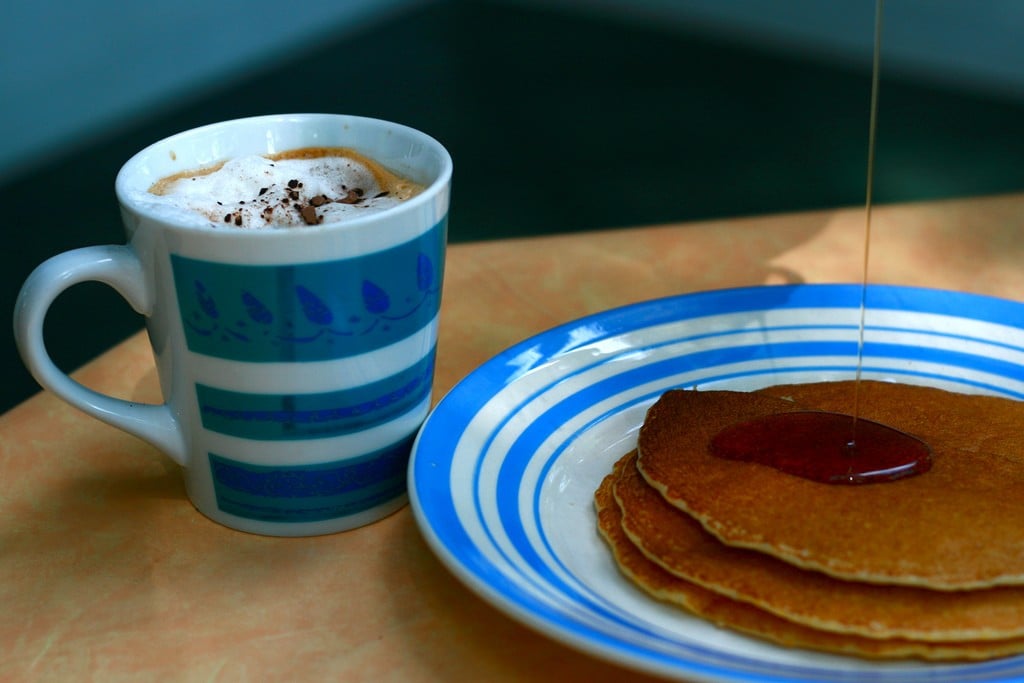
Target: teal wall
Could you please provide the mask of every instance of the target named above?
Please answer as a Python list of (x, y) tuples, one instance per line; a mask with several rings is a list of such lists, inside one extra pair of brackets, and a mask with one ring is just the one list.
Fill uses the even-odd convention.
[[(169, 3), (127, 3), (116, 0), (8, 0), (0, 27), (0, 130), (8, 131), (0, 148), (0, 183), (29, 165), (57, 157), (90, 136), (106, 134), (139, 113), (174, 107), (212, 92), (224, 82), (349, 33), (356, 33), (405, 9), (446, 0), (308, 0), (299, 7), (269, 0), (179, 0)], [(1024, 3), (1019, 0), (888, 0), (885, 52), (887, 73), (908, 75), (922, 81), (991, 91), (1024, 99)], [(689, 30), (834, 61), (861, 62), (869, 59), (874, 0), (503, 0), (507, 3), (615, 15), (624, 21), (652, 23), (671, 29)]]
[(0, 150), (0, 183), (17, 171), (60, 156), (92, 136), (107, 134), (139, 113), (173, 107), (208, 94), (224, 82), (319, 46), (326, 40), (365, 29), (397, 12), (430, 0), (306, 0), (299, 4), (267, 0), (178, 0), (158, 3), (115, 0), (6, 0), (0, 25), (0, 130), (5, 131)]

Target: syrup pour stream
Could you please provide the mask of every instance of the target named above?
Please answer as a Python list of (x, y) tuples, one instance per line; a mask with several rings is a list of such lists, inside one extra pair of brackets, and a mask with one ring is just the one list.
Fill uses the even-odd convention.
[(926, 443), (901, 431), (861, 417), (861, 391), (871, 219), (880, 62), (880, 51), (884, 0), (876, 0), (876, 9), (868, 145), (864, 250), (853, 411), (852, 415), (820, 411), (795, 411), (769, 415), (728, 427), (714, 437), (710, 446), (712, 453), (719, 457), (768, 465), (792, 475), (830, 484), (860, 484), (890, 481), (926, 472), (931, 466), (931, 449)]
[(863, 362), (863, 352), (865, 332), (867, 281), (868, 283), (871, 233), (871, 219), (873, 203), (873, 181), (875, 158), (881, 42), (884, 0), (876, 0), (876, 15), (873, 50), (872, 72), (865, 198), (865, 227), (862, 272), (862, 280), (855, 383), (853, 421), (853, 433), (850, 446), (855, 447), (858, 419), (860, 415), (860, 390)]

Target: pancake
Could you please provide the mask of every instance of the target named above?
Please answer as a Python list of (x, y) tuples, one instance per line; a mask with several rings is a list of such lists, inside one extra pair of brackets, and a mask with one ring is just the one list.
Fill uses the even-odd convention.
[(859, 635), (868, 638), (902, 638), (932, 642), (1024, 638), (1024, 587), (1002, 587), (963, 592), (947, 592), (911, 587), (858, 583), (839, 580), (818, 572), (804, 570), (759, 552), (725, 545), (704, 530), (699, 523), (670, 504), (646, 483), (635, 467), (635, 457), (627, 457), (618, 468), (612, 492), (621, 511), (621, 526), (628, 539), (649, 559), (673, 575), (730, 598), (748, 603), (782, 618), (820, 630)]
[(798, 647), (833, 653), (880, 659), (915, 657), (928, 660), (978, 660), (1010, 655), (1024, 650), (1024, 639), (982, 642), (927, 643), (901, 639), (877, 639), (819, 631), (783, 619), (745, 603), (737, 602), (672, 575), (648, 559), (632, 544), (621, 526), (622, 514), (613, 497), (612, 488), (629, 459), (632, 468), (631, 454), (616, 464), (616, 471), (605, 478), (595, 494), (599, 532), (609, 546), (621, 573), (637, 586), (655, 599), (683, 608), (695, 615), (718, 625), (789, 647)]
[(912, 586), (937, 590), (962, 590), (1024, 584), (1024, 460), (1012, 437), (1003, 435), (1024, 426), (1024, 404), (1006, 399), (958, 394), (930, 388), (865, 381), (861, 415), (907, 432), (926, 441), (933, 448), (933, 467), (926, 473), (890, 482), (858, 485), (824, 484), (787, 474), (769, 466), (715, 457), (707, 449), (712, 438), (726, 426), (774, 413), (811, 409), (849, 410), (853, 388), (827, 383), (768, 389), (757, 392), (677, 390), (666, 392), (649, 410), (638, 437), (638, 467), (647, 482), (674, 506), (690, 514), (723, 543), (767, 553), (796, 566), (853, 581)]

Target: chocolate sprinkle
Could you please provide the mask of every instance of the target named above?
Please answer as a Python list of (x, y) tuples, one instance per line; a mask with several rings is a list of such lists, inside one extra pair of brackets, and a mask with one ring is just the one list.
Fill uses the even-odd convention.
[(300, 210), (300, 214), (307, 225), (317, 225), (322, 219), (318, 217), (314, 206), (310, 205), (305, 205)]
[(345, 204), (355, 204), (361, 201), (362, 190), (356, 189), (350, 189), (344, 198), (338, 199), (337, 202)]

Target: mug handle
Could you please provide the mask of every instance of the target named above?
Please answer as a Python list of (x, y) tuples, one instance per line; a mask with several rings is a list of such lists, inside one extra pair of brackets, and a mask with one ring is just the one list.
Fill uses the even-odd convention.
[(147, 287), (142, 265), (134, 251), (126, 245), (106, 245), (80, 248), (57, 255), (40, 264), (28, 277), (22, 287), (15, 306), (14, 323), (15, 340), (23, 361), (39, 384), (87, 414), (149, 442), (182, 465), (186, 465), (187, 453), (185, 436), (168, 404), (153, 405), (136, 403), (99, 393), (75, 381), (55, 365), (45, 347), (43, 325), (47, 311), (59, 294), (74, 284), (89, 281), (102, 282), (112, 287), (140, 314), (147, 316), (152, 312), (153, 300), (151, 288)]

